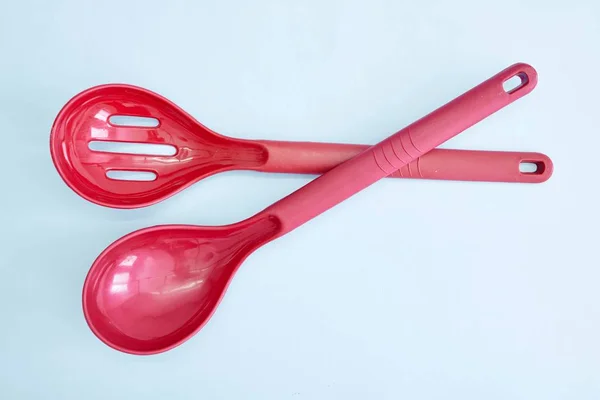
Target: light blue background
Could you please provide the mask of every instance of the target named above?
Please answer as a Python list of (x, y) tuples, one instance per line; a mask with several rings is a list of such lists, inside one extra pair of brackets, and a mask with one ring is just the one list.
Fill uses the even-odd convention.
[[(596, 1), (513, 0), (395, 1), (123, 1), (3, 1), (0, 13), (0, 123), (3, 137), (0, 272), (0, 399), (367, 399), (600, 399), (600, 264), (597, 257), (599, 216), (598, 167), (599, 132), (600, 4)], [(312, 177), (235, 172), (215, 176), (154, 207), (130, 211), (106, 209), (82, 200), (63, 183), (51, 164), (48, 145), (50, 127), (61, 106), (79, 91), (100, 83), (127, 82), (158, 91), (219, 133), (244, 138), (375, 143), (516, 61), (530, 62), (540, 72), (537, 90), (444, 145), (449, 148), (538, 151), (553, 157), (555, 176), (542, 185), (384, 180), (251, 256), (241, 268), (213, 319), (200, 333), (180, 347), (158, 356), (140, 357), (115, 352), (95, 338), (84, 321), (80, 301), (82, 283), (93, 260), (110, 242), (137, 228), (164, 223), (224, 224), (244, 219), (309, 181)]]

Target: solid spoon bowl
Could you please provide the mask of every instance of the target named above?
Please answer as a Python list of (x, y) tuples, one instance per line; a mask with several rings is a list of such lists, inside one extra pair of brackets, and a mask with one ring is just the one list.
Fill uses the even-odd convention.
[(97, 337), (113, 348), (133, 354), (152, 354), (162, 352), (180, 344), (200, 329), (212, 315), (237, 268), (250, 253), (276, 236), (280, 228), (277, 218), (265, 216), (227, 226), (209, 227), (173, 225), (144, 229), (132, 233), (115, 242), (96, 259), (85, 282), (83, 292), (83, 306), (88, 324)]

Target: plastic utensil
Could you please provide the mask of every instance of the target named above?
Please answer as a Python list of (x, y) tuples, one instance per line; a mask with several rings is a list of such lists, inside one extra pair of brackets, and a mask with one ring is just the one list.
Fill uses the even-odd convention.
[[(117, 208), (133, 208), (147, 206), (165, 199), (205, 177), (220, 172), (237, 169), (289, 173), (321, 174), (365, 150), (369, 146), (362, 145), (234, 139), (220, 135), (205, 127), (176, 105), (160, 95), (138, 87), (126, 85), (103, 85), (88, 89), (71, 99), (59, 113), (53, 125), (50, 139), (52, 159), (59, 173), (68, 186), (85, 199), (100, 205)], [(552, 163), (548, 157), (538, 153), (434, 150), (390, 175), (396, 177), (476, 181), (497, 181), (538, 183), (547, 180), (552, 172)], [(146, 143), (173, 146), (173, 155), (125, 154), (90, 149), (90, 143)], [(120, 116), (151, 117), (159, 126), (122, 126), (117, 120)], [(135, 181), (114, 179), (108, 175), (121, 171), (139, 171), (150, 173), (150, 180)], [(519, 167), (522, 162), (534, 163), (538, 169), (532, 173), (521, 173)]]
[[(83, 290), (83, 308), (86, 320), (96, 336), (109, 346), (124, 352), (136, 354), (152, 354), (162, 352), (177, 346), (195, 334), (208, 320), (215, 310), (235, 272), (246, 257), (259, 247), (285, 234), (391, 173), (486, 117), (531, 91), (536, 86), (537, 74), (533, 68), (525, 64), (515, 64), (383, 141), (338, 166), (252, 217), (241, 222), (223, 226), (164, 225), (138, 230), (117, 240), (101, 253), (92, 266), (86, 278)], [(521, 77), (523, 84), (510, 94), (504, 91), (502, 82), (516, 75)]]

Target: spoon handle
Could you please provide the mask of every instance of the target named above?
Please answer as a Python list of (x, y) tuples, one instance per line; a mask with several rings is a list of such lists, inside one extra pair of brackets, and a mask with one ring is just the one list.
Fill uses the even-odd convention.
[[(294, 229), (379, 180), (393, 173), (468, 128), (533, 90), (537, 82), (537, 74), (533, 67), (523, 63), (517, 63), (507, 68), (453, 100), (377, 144), (363, 151), (356, 156), (332, 169), (269, 207), (258, 214), (274, 216), (280, 221), (281, 227), (278, 237)], [(514, 89), (507, 91), (503, 86), (505, 82), (516, 77), (520, 78), (521, 83)]]
[[(541, 153), (527, 152), (495, 151), (440, 149), (434, 149), (392, 173), (387, 177), (441, 180), (503, 182), (538, 183), (544, 182), (549, 179), (552, 173), (552, 163), (549, 157)], [(261, 140), (257, 141), (268, 150), (268, 161), (259, 167), (260, 171), (273, 173), (322, 174), (369, 148), (369, 145), (308, 142), (294, 142)], [(532, 163), (537, 167), (534, 172), (524, 173), (520, 171), (520, 163)]]

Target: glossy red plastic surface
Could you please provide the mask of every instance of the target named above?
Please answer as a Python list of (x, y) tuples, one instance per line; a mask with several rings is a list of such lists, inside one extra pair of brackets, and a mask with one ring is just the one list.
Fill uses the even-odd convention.
[[(59, 173), (68, 186), (85, 199), (100, 205), (117, 208), (133, 208), (151, 205), (173, 195), (199, 180), (215, 173), (236, 169), (290, 173), (321, 174), (365, 150), (369, 146), (325, 143), (240, 140), (220, 135), (205, 127), (176, 105), (160, 95), (135, 86), (114, 84), (94, 87), (79, 94), (69, 101), (59, 113), (53, 125), (50, 141), (52, 159)], [(519, 182), (538, 183), (548, 179), (552, 170), (549, 158), (538, 153), (437, 150), (424, 155), (391, 176), (412, 178)], [(113, 153), (89, 149), (91, 141), (166, 144), (174, 146), (177, 152), (173, 155), (156, 155)], [(160, 124), (155, 127), (116, 126), (108, 120), (119, 115), (156, 118)], [(117, 180), (107, 177), (107, 171), (124, 171), (154, 172), (156, 179), (148, 181)], [(518, 159), (532, 159), (544, 167), (534, 174), (520, 174)]]
[[(206, 323), (215, 310), (235, 272), (246, 257), (259, 247), (283, 235), (396, 170), (532, 90), (536, 82), (536, 73), (530, 66), (517, 63), (387, 139), (334, 168), (251, 218), (236, 224), (221, 227), (174, 225), (156, 226), (131, 233), (113, 243), (96, 259), (89, 272), (83, 288), (83, 307), (86, 320), (95, 334), (108, 345), (121, 351), (136, 354), (154, 354), (173, 348), (188, 339)], [(508, 95), (502, 90), (502, 82), (517, 73), (527, 74), (528, 82), (518, 91)]]
[(83, 303), (86, 317), (95, 333), (103, 340), (117, 349), (138, 354), (144, 354), (167, 350), (191, 335), (210, 318), (236, 269), (253, 250), (276, 235), (281, 227), (275, 217), (264, 216), (230, 226), (214, 227), (176, 226), (144, 229), (121, 239), (105, 250), (95, 263), (86, 280), (83, 296)]
[[(221, 136), (203, 127), (184, 111), (166, 99), (144, 89), (123, 85), (106, 85), (92, 88), (79, 94), (69, 101), (56, 118), (51, 135), (51, 153), (55, 166), (66, 183), (81, 196), (100, 205), (122, 208), (131, 208), (153, 204), (169, 196), (201, 178), (219, 172), (234, 169), (254, 169), (266, 162), (267, 152), (262, 145)], [(109, 141), (174, 145), (178, 151), (172, 156), (158, 156), (91, 151), (88, 144), (93, 141)], [(111, 123), (108, 118), (120, 115), (157, 118), (160, 123), (157, 127), (118, 126)], [(109, 179), (106, 175), (109, 170), (148, 171), (158, 175), (154, 181), (134, 181)]]

